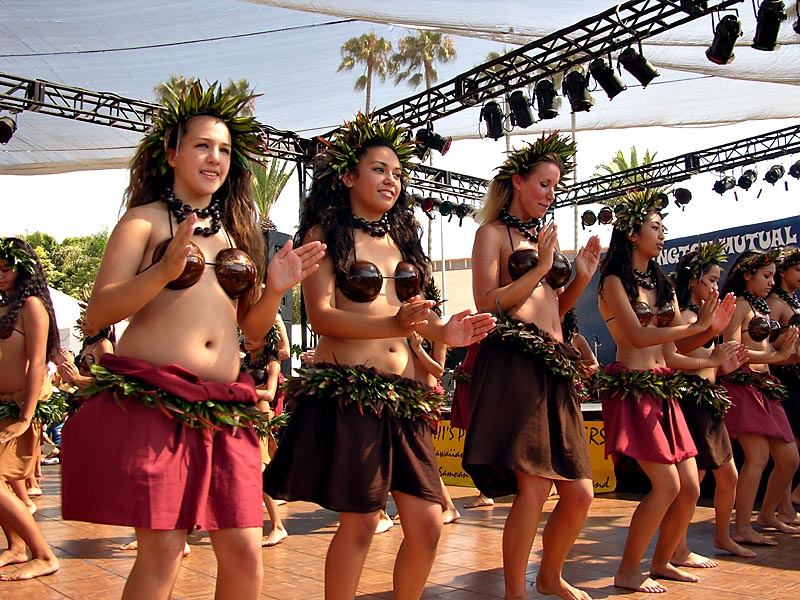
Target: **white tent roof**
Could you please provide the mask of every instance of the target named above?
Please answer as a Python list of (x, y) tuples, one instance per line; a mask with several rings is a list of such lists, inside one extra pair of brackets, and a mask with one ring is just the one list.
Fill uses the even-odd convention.
[[(256, 104), (256, 115), (262, 122), (306, 137), (331, 129), (363, 107), (364, 93), (352, 90), (358, 72), (337, 73), (342, 43), (371, 30), (395, 43), (413, 26), (438, 29), (453, 34), (458, 60), (437, 67), (441, 83), (485, 61), (487, 54), (529, 42), (609, 8), (609, 0), (576, 0), (557, 3), (540, 0), (406, 0), (400, 4), (339, 0), (292, 1), (182, 0), (93, 1), (5, 0), (0, 5), (0, 72), (151, 101), (153, 87), (173, 75), (197, 76), (210, 81), (246, 78), (263, 96)], [(793, 33), (794, 2), (780, 35), (781, 49), (770, 53), (749, 48), (756, 25), (750, 1), (737, 5), (744, 31), (732, 65), (715, 66), (703, 55), (713, 36), (710, 16), (672, 30), (644, 42), (644, 54), (662, 73), (644, 90), (627, 73), (622, 75), (630, 89), (610, 102), (600, 90), (591, 112), (577, 114), (578, 129), (602, 129), (655, 125), (708, 124), (800, 116), (800, 92), (797, 75), (800, 65), (800, 35)], [(127, 163), (140, 136), (134, 133), (25, 111), (18, 116), (18, 130), (8, 145), (0, 146), (0, 175), (121, 167)], [(466, 137), (478, 135), (480, 106), (438, 120), (437, 133)], [(382, 107), (420, 91), (386, 82), (373, 84), (373, 107)], [(568, 108), (557, 119), (542, 122), (542, 128), (570, 129)], [(690, 150), (714, 145), (713, 137), (692, 141)]]

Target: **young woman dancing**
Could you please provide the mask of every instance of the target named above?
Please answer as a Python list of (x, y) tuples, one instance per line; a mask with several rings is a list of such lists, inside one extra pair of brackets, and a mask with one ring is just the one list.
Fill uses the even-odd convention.
[(214, 84), (205, 89), (193, 82), (184, 93), (170, 98), (155, 116), (151, 133), (141, 142), (132, 161), (126, 211), (110, 237), (86, 312), (86, 330), (91, 333), (130, 316), (129, 325), (117, 344), (116, 355), (105, 354), (93, 369), (96, 379), (79, 411), (67, 421), (63, 432), (62, 511), (65, 519), (134, 526), (139, 550), (122, 598), (168, 599), (180, 568), (187, 532), (207, 528), (218, 563), (216, 598), (258, 598), (262, 593), (260, 451), (253, 423), (261, 422), (252, 377), (240, 373), (238, 326), (250, 339), (260, 339), (272, 325), (283, 293), (316, 269), (325, 249), (319, 241), (294, 250), (289, 242), (269, 262), (265, 287), (261, 289), (265, 259), (264, 239), (256, 221), (248, 161), (264, 151), (256, 120), (237, 113), (253, 97), (229, 95)]
[(328, 549), (325, 571), (325, 598), (353, 600), (379, 515), (391, 491), (400, 515), (404, 536), (394, 568), (394, 598), (401, 599), (420, 598), (434, 558), (442, 525), (441, 492), (431, 430), (438, 420), (441, 397), (416, 380), (407, 338), (414, 330), (435, 343), (461, 347), (484, 337), (495, 321), (490, 315), (470, 315), (468, 310), (453, 316), (447, 323), (427, 319), (435, 302), (421, 298), (422, 285), (430, 276), (430, 264), (419, 243), (419, 230), (402, 183), (413, 151), (405, 133), (392, 122), (375, 122), (361, 114), (336, 132), (321, 156), (309, 199), (303, 205), (297, 240), (326, 242), (329, 251), (319, 270), (303, 282), (303, 295), (310, 323), (318, 337), (313, 364), (298, 370), (298, 377), (287, 380), (286, 397), (296, 404), (276, 454), (264, 477), (264, 490), (275, 498), (311, 501), (339, 513), (340, 524)]
[(781, 521), (775, 513), (779, 504), (787, 492), (799, 463), (797, 446), (781, 402), (787, 391), (769, 371), (769, 364), (785, 362), (796, 355), (798, 332), (796, 327), (789, 327), (781, 336), (771, 336), (781, 347), (777, 351), (771, 344), (770, 335), (779, 324), (770, 319), (771, 310), (765, 300), (773, 287), (777, 261), (781, 255), (779, 249), (768, 253), (749, 249), (738, 256), (724, 281), (723, 292), (736, 294), (738, 300), (735, 313), (724, 333), (724, 339), (738, 341), (748, 347), (748, 364), (720, 378), (734, 404), (724, 417), (730, 437), (738, 439), (745, 454), (737, 488), (735, 506), (736, 510), (733, 539), (741, 544), (774, 545), (776, 541), (757, 532), (752, 525), (752, 514), (762, 474), (771, 455), (774, 462), (757, 519), (758, 525), (787, 533), (800, 533), (798, 529)]
[(0, 523), (9, 547), (0, 554), (0, 567), (21, 564), (15, 571), (0, 574), (0, 580), (23, 580), (55, 573), (59, 568), (59, 562), (39, 530), (28, 507), (13, 494), (8, 484), (13, 481), (24, 481), (34, 474), (35, 464), (39, 457), (40, 428), (33, 416), (39, 402), (47, 399), (52, 391), (47, 362), (55, 360), (59, 345), (58, 330), (45, 276), (35, 252), (27, 242), (16, 238), (0, 238), (0, 405), (3, 415), (0, 419)]
[(544, 529), (542, 560), (535, 584), (539, 593), (571, 598), (588, 598), (587, 594), (567, 583), (561, 575), (564, 562), (585, 521), (593, 496), (589, 451), (574, 382), (584, 367), (577, 352), (562, 340), (561, 317), (572, 307), (597, 267), (601, 247), (596, 236), (576, 255), (574, 281), (570, 282), (570, 263), (559, 253), (556, 262), (557, 228), (554, 222), (540, 228), (560, 181), (573, 170), (575, 145), (567, 138), (554, 133), (511, 153), (491, 182), (481, 213), (472, 255), (474, 300), (478, 309), (501, 312), (496, 330), (480, 344), (473, 366), (470, 387), (470, 415), (462, 465), (480, 491), (491, 497), (517, 494), (504, 525), (503, 548), (505, 598), (528, 598), (527, 570), (530, 553), (545, 501), (554, 483), (560, 497)]
[[(697, 450), (698, 481), (702, 482), (706, 472), (711, 471), (715, 479), (714, 509), (716, 526), (713, 541), (714, 547), (738, 556), (754, 559), (755, 553), (735, 542), (730, 536), (730, 521), (734, 505), (738, 475), (728, 434), (723, 418), (731, 404), (726, 389), (716, 383), (718, 373), (730, 372), (740, 367), (747, 360), (747, 348), (736, 342), (725, 342), (736, 345), (737, 352), (733, 359), (716, 369), (710, 368), (685, 371), (684, 389), (679, 402)], [(712, 291), (718, 290), (722, 272), (721, 265), (726, 259), (723, 242), (700, 243), (698, 249), (685, 254), (677, 264), (675, 272), (675, 290), (683, 321), (689, 323), (696, 321), (701, 307), (709, 298)], [(670, 562), (676, 566), (704, 568), (716, 566), (716, 562), (689, 550), (685, 532)], [(686, 354), (691, 357), (711, 358), (715, 340), (711, 340), (705, 345)]]
[[(643, 592), (664, 592), (667, 588), (654, 579), (659, 578), (696, 582), (698, 578), (671, 563), (682, 534), (689, 525), (699, 493), (698, 473), (694, 457), (697, 453), (678, 401), (679, 392), (672, 368), (691, 370), (715, 368), (736, 353), (733, 346), (718, 347), (710, 357), (687, 357), (676, 352), (675, 341), (704, 334), (708, 340), (722, 329), (733, 307), (733, 297), (726, 299), (723, 310), (718, 310), (718, 294), (712, 290), (693, 324), (683, 324), (672, 285), (655, 262), (663, 247), (664, 233), (659, 197), (650, 190), (630, 192), (619, 204), (608, 251), (602, 262), (599, 286), (599, 309), (617, 346), (616, 362), (608, 364), (597, 380), (602, 406), (607, 456), (625, 455), (635, 459), (649, 478), (652, 488), (636, 509), (632, 517), (621, 561), (614, 580), (616, 586)], [(648, 545), (659, 526), (660, 532), (650, 566), (650, 577), (641, 573), (641, 562)]]

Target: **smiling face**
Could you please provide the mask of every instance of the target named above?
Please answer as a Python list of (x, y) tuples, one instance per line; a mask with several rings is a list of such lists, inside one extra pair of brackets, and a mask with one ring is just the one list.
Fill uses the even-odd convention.
[(555, 190), (561, 176), (560, 168), (554, 163), (550, 162), (543, 162), (524, 175), (516, 174), (512, 176), (513, 196), (508, 212), (524, 221), (534, 218), (542, 219), (555, 198)]
[(646, 217), (639, 231), (633, 234), (630, 239), (635, 248), (635, 252), (640, 252), (646, 259), (656, 258), (660, 253), (663, 248), (665, 238), (661, 215), (655, 212), (650, 212)]
[(201, 115), (192, 118), (186, 123), (179, 147), (168, 151), (168, 162), (174, 171), (173, 191), (175, 196), (191, 204), (207, 203), (211, 195), (221, 187), (229, 173), (231, 153), (231, 138), (227, 127), (223, 121), (213, 116)]
[(692, 297), (698, 304), (701, 301), (706, 301), (712, 290), (717, 290), (721, 276), (721, 268), (717, 265), (711, 265), (705, 273), (698, 279), (692, 279), (689, 284)]
[(357, 165), (355, 172), (347, 172), (342, 177), (342, 181), (349, 190), (351, 213), (370, 221), (378, 220), (381, 216), (392, 208), (401, 192), (402, 170), (400, 162), (394, 151), (386, 146), (375, 146), (367, 149)]
[(759, 268), (753, 273), (745, 273), (744, 277), (746, 284), (746, 289), (756, 297), (766, 298), (773, 287), (776, 268), (775, 264), (773, 263)]

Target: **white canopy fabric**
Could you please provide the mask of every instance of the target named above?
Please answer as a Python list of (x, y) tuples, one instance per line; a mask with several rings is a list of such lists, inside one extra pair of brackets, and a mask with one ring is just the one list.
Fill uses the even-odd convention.
[[(337, 73), (344, 41), (373, 30), (395, 44), (415, 26), (440, 30), (453, 36), (458, 58), (452, 63), (436, 65), (441, 83), (485, 61), (489, 52), (505, 52), (609, 8), (609, 0), (571, 0), (555, 3), (542, 0), (410, 0), (395, 4), (346, 0), (311, 1), (225, 0), (125, 0), (53, 2), (49, 0), (6, 0), (0, 4), (0, 72), (149, 101), (153, 100), (152, 88), (172, 75), (196, 76), (208, 81), (246, 78), (263, 97), (256, 102), (256, 116), (266, 124), (307, 137), (331, 129), (364, 107), (364, 93), (352, 90), (359, 71)], [(595, 105), (590, 112), (576, 114), (577, 129), (605, 129), (658, 125), (714, 124), (763, 119), (800, 117), (800, 89), (797, 75), (800, 65), (800, 36), (793, 32), (795, 2), (789, 2), (789, 20), (783, 24), (776, 52), (757, 51), (749, 47), (756, 26), (751, 2), (737, 5), (744, 32), (733, 63), (722, 67), (708, 62), (704, 53), (712, 38), (712, 22), (708, 16), (644, 42), (644, 54), (662, 73), (644, 90), (625, 72), (621, 76), (630, 88), (610, 102), (602, 91), (594, 92)], [(24, 111), (17, 118), (18, 129), (9, 144), (0, 146), (0, 174), (34, 174), (126, 166), (140, 134)], [(438, 133), (455, 137), (476, 137), (482, 130), (479, 105), (441, 119), (434, 124)], [(373, 108), (385, 106), (417, 92), (406, 84), (373, 83)], [(543, 129), (570, 129), (569, 107), (563, 105), (560, 116), (515, 133), (534, 133)], [(713, 138), (692, 145), (698, 148), (713, 145)]]

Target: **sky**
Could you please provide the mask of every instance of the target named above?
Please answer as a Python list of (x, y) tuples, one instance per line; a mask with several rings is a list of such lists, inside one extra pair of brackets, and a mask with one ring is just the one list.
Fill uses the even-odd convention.
[[(111, 232), (119, 217), (123, 193), (127, 183), (127, 170), (105, 170), (77, 172), (52, 175), (0, 176), (0, 186), (7, 208), (0, 222), (0, 236), (26, 234), (40, 231), (51, 235), (60, 241), (67, 237), (95, 234), (105, 228)], [(692, 191), (693, 201), (683, 209), (671, 204), (665, 221), (669, 237), (683, 237), (745, 224), (764, 222), (799, 214), (800, 182), (787, 175), (773, 187), (763, 180), (763, 174), (772, 164), (781, 163), (787, 171), (798, 156), (786, 156), (781, 160), (755, 165), (760, 179), (748, 192), (737, 188), (736, 199), (732, 190), (721, 196), (711, 189), (719, 175), (713, 173), (698, 175), (679, 185)], [(589, 179), (597, 165), (609, 162), (618, 149), (628, 155), (631, 146), (636, 146), (640, 156), (648, 149), (660, 160), (769, 132), (795, 124), (787, 120), (763, 120), (725, 126), (694, 128), (667, 128), (663, 127), (577, 132), (577, 180)], [(505, 140), (484, 139), (455, 140), (446, 156), (435, 155), (434, 167), (488, 179), (505, 158)], [(457, 218), (443, 221), (439, 214), (432, 222), (420, 213), (418, 217), (424, 227), (433, 226), (433, 261), (442, 258), (442, 245), (447, 259), (469, 257), (476, 225), (469, 217), (459, 227)], [(280, 231), (293, 234), (297, 225), (298, 205), (298, 185), (293, 177), (272, 210), (271, 217)], [(572, 207), (556, 210), (561, 249), (574, 249), (574, 212)], [(584, 230), (578, 226), (578, 246), (585, 244), (590, 235), (599, 235), (603, 246), (610, 240), (611, 227), (597, 225)], [(511, 147), (520, 147), (526, 136), (512, 136)], [(724, 172), (738, 178), (743, 168)], [(598, 209), (599, 205), (579, 206), (579, 213), (591, 208)]]

